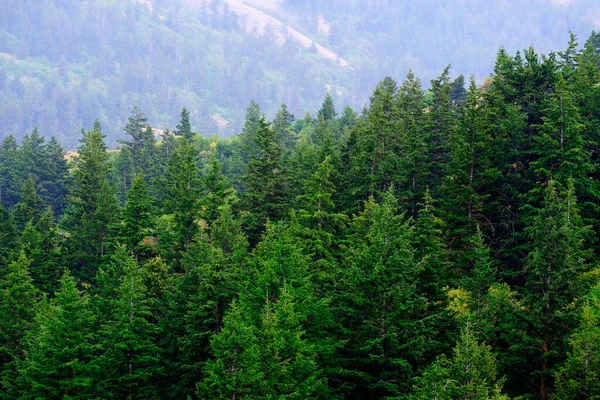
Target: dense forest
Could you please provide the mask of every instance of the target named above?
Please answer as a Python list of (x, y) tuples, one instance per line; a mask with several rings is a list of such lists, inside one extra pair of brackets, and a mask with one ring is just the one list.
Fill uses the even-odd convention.
[[(214, 0), (4, 0), (0, 5), (0, 135), (13, 135), (19, 141), (37, 125), (47, 140), (53, 135), (69, 150), (77, 148), (80, 127), (90, 127), (96, 119), (102, 124), (108, 146), (115, 147), (134, 105), (141, 107), (153, 128), (175, 127), (181, 107), (189, 108), (191, 122), (200, 135), (229, 137), (241, 131), (247, 105), (254, 99), (270, 119), (274, 118), (281, 102), (285, 101), (292, 113), (301, 116), (307, 111), (317, 109), (326, 93), (330, 92), (336, 104), (349, 105), (358, 111), (368, 104), (368, 95), (383, 76), (404, 77), (409, 70), (418, 71), (425, 88), (448, 64), (452, 64), (451, 77), (472, 74), (481, 82), (493, 68), (495, 51), (502, 45), (511, 54), (530, 45), (545, 53), (563, 48), (567, 31), (587, 36), (591, 30), (600, 28), (600, 4), (595, 0), (461, 0), (458, 5), (440, 0)], [(304, 43), (292, 36), (290, 28), (306, 38)]]
[(532, 48), (511, 54), (500, 48), (492, 75), (482, 86), (464, 78), (450, 79), (448, 67), (424, 91), (421, 80), (411, 71), (400, 84), (388, 76), (378, 84), (363, 111), (336, 108), (334, 98), (327, 94), (316, 114), (296, 119), (283, 103), (273, 120), (266, 119), (258, 102), (250, 101), (241, 135), (229, 139), (207, 138), (194, 131), (187, 108), (182, 109), (177, 127), (156, 136), (142, 107), (132, 109), (123, 128), (126, 136), (115, 151), (107, 145), (100, 121), (81, 133), (78, 151), (66, 153), (58, 139), (44, 139), (42, 125), (22, 138), (6, 136), (0, 147), (0, 394), (2, 399), (263, 399), (600, 399), (600, 253), (597, 249), (600, 227), (600, 34), (594, 32), (580, 47), (574, 34), (562, 52), (541, 54)]

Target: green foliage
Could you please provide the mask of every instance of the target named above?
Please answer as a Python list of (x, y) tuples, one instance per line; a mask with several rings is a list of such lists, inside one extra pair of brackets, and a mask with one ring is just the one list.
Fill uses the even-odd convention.
[(507, 399), (506, 396), (501, 395), (502, 379), (498, 379), (496, 369), (496, 358), (489, 346), (479, 342), (473, 332), (468, 327), (460, 333), (462, 334), (453, 350), (453, 356), (449, 359), (444, 355), (440, 356), (416, 381), (414, 389), (415, 392), (411, 399), (433, 398), (443, 400), (466, 399), (481, 399), (496, 400)]
[(58, 398), (83, 399), (88, 398), (93, 382), (90, 369), (93, 356), (93, 342), (95, 318), (89, 307), (89, 296), (77, 289), (75, 279), (66, 271), (60, 281), (61, 286), (54, 300), (44, 302), (37, 308), (34, 327), (29, 331), (24, 342), (25, 359), (19, 367), (20, 376), (16, 380), (23, 397), (28, 399), (45, 398)]
[(73, 178), (70, 190), (69, 205), (61, 222), (62, 228), (68, 232), (69, 236), (65, 244), (64, 260), (75, 276), (88, 280), (92, 279), (100, 264), (102, 258), (107, 252), (107, 240), (111, 223), (115, 217), (118, 210), (114, 191), (108, 180), (108, 155), (99, 124), (95, 124), (93, 130), (83, 134), (82, 145), (79, 150), (79, 158), (73, 173)]

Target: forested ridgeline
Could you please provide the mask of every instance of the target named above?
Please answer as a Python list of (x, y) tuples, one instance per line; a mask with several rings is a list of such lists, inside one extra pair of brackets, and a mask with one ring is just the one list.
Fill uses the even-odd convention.
[(532, 48), (511, 56), (500, 49), (492, 77), (483, 85), (450, 79), (446, 69), (426, 93), (411, 72), (400, 85), (388, 77), (378, 84), (367, 107), (358, 115), (350, 107), (338, 111), (329, 95), (316, 114), (296, 120), (284, 104), (273, 121), (267, 121), (255, 101), (249, 105), (243, 132), (233, 139), (204, 138), (193, 131), (186, 108), (177, 127), (156, 137), (142, 110), (135, 107), (125, 127), (126, 138), (115, 151), (106, 147), (100, 122), (81, 134), (81, 146), (67, 157), (57, 139), (46, 141), (36, 129), (20, 142), (8, 135), (0, 147), (0, 399), (193, 398), (270, 399), (592, 399), (600, 397), (600, 295), (597, 242), (600, 231), (600, 34), (594, 33), (580, 49), (574, 36), (562, 53), (539, 55)]

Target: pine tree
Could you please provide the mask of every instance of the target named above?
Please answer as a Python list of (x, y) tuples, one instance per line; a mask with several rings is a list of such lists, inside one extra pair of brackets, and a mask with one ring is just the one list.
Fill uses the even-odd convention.
[(31, 221), (32, 225), (37, 223), (40, 217), (42, 207), (41, 200), (36, 192), (36, 177), (31, 173), (23, 185), (20, 197), (20, 202), (15, 205), (13, 212), (15, 223), (18, 230), (22, 231), (27, 223)]
[(190, 142), (192, 142), (194, 135), (191, 129), (191, 125), (189, 117), (189, 111), (185, 107), (181, 109), (180, 117), (180, 121), (175, 130), (175, 134), (181, 136)]
[(151, 315), (146, 294), (146, 288), (143, 284), (143, 275), (142, 270), (137, 264), (126, 252), (125, 248), (118, 248), (116, 256), (121, 263), (122, 275), (108, 314), (100, 329), (102, 352), (93, 362), (97, 368), (98, 374), (94, 389), (97, 397), (106, 398), (112, 397), (121, 398), (144, 398), (148, 399), (157, 398), (157, 391), (156, 380), (162, 372), (159, 366), (160, 349), (155, 344), (156, 338), (159, 333), (157, 326), (151, 321)]
[(272, 125), (274, 132), (275, 130), (276, 139), (282, 148), (283, 154), (289, 154), (294, 148), (296, 144), (296, 134), (293, 130), (291, 125), (295, 119), (294, 115), (289, 112), (286, 104), (283, 102), (280, 108)]
[(244, 127), (239, 137), (240, 141), (240, 147), (241, 159), (244, 166), (248, 164), (252, 157), (256, 157), (258, 151), (258, 142), (256, 141), (256, 137), (260, 128), (261, 111), (259, 106), (253, 99), (247, 109), (245, 120)]
[(46, 293), (51, 294), (58, 289), (58, 282), (61, 276), (62, 270), (60, 263), (60, 241), (59, 234), (54, 221), (54, 215), (51, 207), (47, 207), (46, 211), (41, 215), (38, 221), (35, 225), (30, 221), (25, 227), (18, 241), (21, 249), (31, 261), (30, 273), (37, 288)]
[(42, 199), (43, 203), (51, 206), (55, 215), (58, 217), (62, 215), (65, 206), (67, 193), (67, 178), (69, 174), (67, 163), (64, 157), (64, 150), (56, 138), (52, 136), (49, 142), (45, 144), (42, 150), (42, 165), (38, 179), (39, 194)]
[(418, 205), (425, 190), (427, 171), (426, 163), (427, 159), (427, 152), (424, 131), (425, 110), (424, 95), (421, 86), (421, 82), (410, 70), (398, 92), (397, 99), (399, 110), (399, 115), (403, 122), (404, 140), (402, 151), (402, 163), (407, 175), (408, 183), (398, 188), (401, 196), (401, 200), (406, 203), (410, 216), (416, 218)]
[(396, 84), (391, 78), (387, 77), (378, 84), (371, 99), (366, 117), (355, 125), (348, 144), (348, 164), (344, 177), (347, 187), (344, 202), (350, 207), (347, 211), (357, 211), (356, 205), (366, 200), (371, 196), (380, 196), (391, 187), (397, 188), (405, 183), (407, 179), (401, 164), (400, 149), (402, 141), (401, 121), (395, 99), (397, 91)]
[(555, 373), (556, 385), (556, 393), (550, 398), (557, 399), (593, 399), (600, 398), (600, 305), (598, 299), (594, 298), (582, 308), (581, 322), (577, 330), (569, 339), (570, 351), (566, 360)]
[(0, 148), (0, 201), (6, 208), (10, 208), (19, 201), (19, 192), (22, 186), (21, 173), (19, 162), (19, 151), (17, 142), (13, 136), (11, 135), (5, 137)]
[(108, 180), (108, 156), (100, 125), (96, 123), (93, 130), (83, 134), (82, 145), (79, 150), (79, 158), (73, 173), (73, 178), (69, 196), (69, 205), (61, 225), (69, 234), (63, 254), (66, 262), (76, 276), (86, 280), (92, 279), (107, 249), (106, 241), (109, 233), (109, 227), (117, 213), (118, 209), (113, 189)]
[(247, 232), (251, 244), (256, 244), (265, 225), (268, 220), (276, 221), (283, 217), (287, 210), (286, 198), (287, 180), (286, 172), (281, 163), (282, 148), (277, 141), (273, 129), (265, 120), (263, 115), (258, 124), (259, 128), (255, 138), (257, 153), (250, 158), (244, 179), (245, 191), (242, 196), (243, 209), (248, 212), (247, 219)]
[(479, 342), (473, 332), (468, 327), (460, 333), (462, 334), (453, 350), (453, 356), (450, 360), (444, 355), (440, 356), (417, 380), (413, 388), (414, 392), (412, 399), (432, 398), (441, 400), (476, 399), (499, 400), (508, 398), (501, 394), (503, 380), (497, 378), (496, 359), (489, 346)]
[(233, 205), (237, 200), (235, 190), (223, 174), (221, 170), (221, 165), (214, 154), (206, 167), (206, 173), (202, 180), (203, 184), (202, 197), (200, 201), (201, 214), (203, 218), (211, 223), (216, 220), (220, 212), (220, 208), (226, 204)]
[(331, 94), (327, 93), (321, 107), (318, 111), (317, 116), (321, 118), (326, 121), (330, 121), (334, 120), (337, 115)]
[(384, 196), (381, 206), (377, 205), (372, 198), (366, 203), (364, 211), (352, 221), (352, 234), (348, 239), (348, 248), (344, 254), (343, 271), (335, 302), (336, 314), (340, 314), (341, 339), (345, 344), (339, 351), (337, 362), (343, 373), (335, 378), (345, 382), (343, 386), (352, 388), (352, 397), (377, 398), (406, 394), (408, 382), (425, 351), (420, 318), (421, 311), (426, 305), (426, 300), (417, 287), (419, 277), (423, 270), (421, 264), (417, 262), (412, 244), (413, 230), (398, 209), (397, 201), (390, 190)]
[(267, 299), (262, 308), (260, 322), (258, 326), (246, 320), (235, 302), (226, 320), (224, 330), (213, 339), (212, 346), (216, 359), (209, 361), (205, 369), (205, 379), (200, 386), (199, 396), (205, 395), (211, 398), (272, 398), (285, 399), (330, 398), (325, 380), (316, 362), (317, 355), (314, 347), (303, 337), (302, 324), (306, 318), (296, 308), (290, 290), (284, 286), (277, 302), (273, 303)]
[(589, 269), (588, 259), (590, 253), (583, 247), (587, 228), (582, 225), (573, 191), (573, 183), (562, 197), (557, 190), (557, 183), (550, 181), (545, 191), (544, 204), (534, 219), (533, 226), (528, 229), (532, 244), (523, 273), (525, 279), (524, 294), (524, 303), (527, 308), (526, 317), (530, 327), (522, 342), (528, 355), (537, 366), (532, 377), (535, 381), (540, 399), (547, 399), (552, 385), (551, 379), (557, 363), (565, 352), (564, 343), (574, 327), (574, 315), (577, 309), (573, 304), (587, 292), (588, 285), (584, 275)]
[[(16, 228), (12, 214), (8, 211), (0, 203), (0, 265), (7, 265), (11, 257), (11, 253), (14, 249), (14, 244), (16, 240), (17, 236)], [(0, 271), (0, 277), (4, 273)]]
[[(132, 252), (136, 260), (148, 258), (152, 253), (152, 237), (155, 233), (156, 224), (153, 214), (152, 200), (149, 195), (147, 186), (143, 175), (137, 173), (134, 178), (130, 189), (127, 194), (127, 202), (122, 212), (121, 223), (118, 228), (119, 241), (127, 247), (128, 251)], [(148, 243), (145, 242), (148, 238)]]
[(18, 394), (18, 389), (15, 381), (18, 375), (17, 366), (24, 360), (23, 345), (26, 333), (32, 328), (38, 296), (38, 292), (34, 286), (28, 270), (31, 262), (22, 251), (19, 258), (8, 266), (7, 274), (0, 281), (0, 330), (0, 375), (2, 391), (5, 394), (0, 394), (0, 398), (15, 398)]
[(446, 219), (449, 225), (451, 241), (457, 244), (453, 247), (459, 247), (464, 239), (472, 234), (475, 226), (483, 217), (484, 204), (489, 195), (485, 193), (488, 188), (488, 182), (497, 177), (497, 171), (491, 167), (491, 136), (487, 133), (486, 110), (480, 103), (481, 94), (475, 83), (475, 78), (471, 77), (469, 89), (460, 120), (458, 128), (449, 139), (450, 157), (448, 168), (448, 173), (444, 179), (442, 191), (446, 212)]
[(201, 185), (198, 167), (194, 160), (194, 147), (185, 139), (181, 139), (170, 156), (166, 172), (162, 178), (162, 190), (164, 198), (164, 213), (172, 215), (175, 226), (176, 246), (173, 250), (173, 260), (179, 260), (182, 252), (186, 252), (198, 230), (199, 206), (198, 202)]
[(20, 389), (26, 399), (47, 398), (58, 398), (83, 399), (89, 398), (92, 382), (90, 365), (93, 355), (93, 342), (95, 319), (89, 307), (89, 297), (77, 289), (75, 279), (66, 271), (61, 279), (61, 288), (56, 294), (56, 298), (49, 302), (45, 302), (37, 309), (34, 326), (27, 334), (24, 347), (25, 359), (20, 367), (20, 376), (17, 381)]
[(139, 156), (144, 145), (144, 132), (146, 131), (147, 123), (147, 118), (141, 110), (136, 105), (131, 112), (132, 115), (128, 117), (127, 123), (124, 129), (126, 134), (130, 136), (132, 140), (126, 141), (121, 141), (121, 143), (129, 149), (131, 156), (134, 171), (139, 171)]

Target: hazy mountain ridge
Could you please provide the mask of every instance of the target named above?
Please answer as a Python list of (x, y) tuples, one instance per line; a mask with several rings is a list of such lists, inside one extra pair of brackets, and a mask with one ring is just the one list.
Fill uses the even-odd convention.
[(254, 98), (271, 118), (283, 101), (298, 118), (307, 110), (315, 110), (328, 90), (340, 107), (346, 104), (361, 109), (377, 81), (387, 75), (401, 80), (410, 68), (426, 83), (439, 75), (448, 62), (452, 63), (453, 75), (474, 73), (479, 80), (491, 72), (496, 52), (502, 43), (510, 52), (532, 45), (544, 52), (565, 48), (569, 29), (585, 39), (598, 21), (600, 7), (590, 0), (563, 2), (545, 0), (505, 2), (498, 1), (464, 0), (459, 6), (438, 0), (398, 2), (380, 0), (319, 2), (310, 0), (224, 0), (134, 1), (89, 0), (76, 2), (72, 0), (20, 0), (0, 5), (0, 136), (12, 134), (19, 138), (37, 125), (45, 136), (56, 135), (68, 147), (76, 147), (78, 133), (82, 127), (89, 128), (96, 118), (103, 122), (111, 145), (123, 135), (122, 129), (132, 107), (137, 104), (149, 117), (149, 122), (158, 128), (173, 127), (183, 106), (190, 109), (194, 129), (204, 134), (226, 136), (240, 132), (247, 104)]

